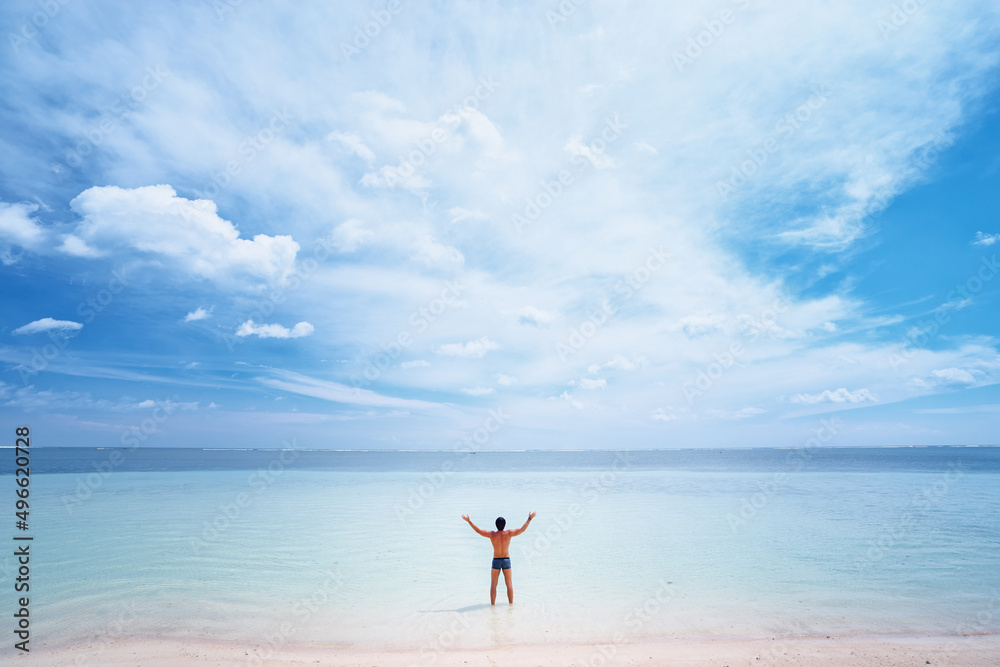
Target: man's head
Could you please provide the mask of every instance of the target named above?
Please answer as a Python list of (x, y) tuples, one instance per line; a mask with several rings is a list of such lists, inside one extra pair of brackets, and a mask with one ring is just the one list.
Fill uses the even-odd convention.
[(498, 517), (495, 522), (497, 529), (501, 531), (504, 530), (506, 523), (505, 519), (502, 517)]

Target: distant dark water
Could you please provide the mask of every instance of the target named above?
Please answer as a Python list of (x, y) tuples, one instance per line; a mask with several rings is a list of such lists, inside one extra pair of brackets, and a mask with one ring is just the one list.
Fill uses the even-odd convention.
[[(279, 463), (284, 469), (371, 472), (430, 472), (444, 469), (474, 472), (567, 471), (608, 469), (618, 461), (633, 470), (679, 470), (699, 472), (766, 472), (770, 471), (805, 472), (939, 472), (956, 463), (966, 472), (1000, 472), (1000, 447), (964, 447), (943, 446), (875, 448), (824, 447), (809, 449), (777, 449), (769, 448), (612, 451), (516, 451), (512, 452), (384, 451), (272, 450), (212, 450), (185, 448), (148, 448), (126, 449), (62, 447), (33, 448), (31, 454), (31, 473), (74, 473), (109, 470), (160, 472), (206, 470), (255, 470)], [(13, 474), (15, 461), (13, 449), (2, 449), (0, 453), (0, 474)]]

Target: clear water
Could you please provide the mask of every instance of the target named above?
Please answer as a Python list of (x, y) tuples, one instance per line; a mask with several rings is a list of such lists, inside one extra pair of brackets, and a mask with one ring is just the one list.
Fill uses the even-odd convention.
[[(262, 656), (270, 645), (301, 641), (352, 642), (419, 648), (429, 664), (437, 647), (577, 640), (607, 642), (650, 637), (703, 637), (865, 633), (990, 633), (1000, 631), (1000, 450), (993, 448), (905, 448), (890, 453), (851, 449), (805, 458), (783, 450), (645, 454), (623, 458), (613, 453), (511, 453), (489, 456), (327, 453), (233, 452), (211, 456), (178, 450), (134, 452), (108, 475), (109, 450), (35, 450), (35, 468), (52, 471), (32, 476), (32, 640), (48, 646), (129, 635), (200, 636), (249, 642)], [(459, 519), (466, 512), (484, 529), (501, 513), (514, 528), (534, 509), (539, 515), (511, 547), (516, 605), (508, 607), (501, 582), (496, 609), (489, 606), (490, 544)], [(10, 555), (0, 562), (0, 586), (9, 591), (15, 563)], [(3, 595), (0, 610), (9, 619), (14, 596)]]

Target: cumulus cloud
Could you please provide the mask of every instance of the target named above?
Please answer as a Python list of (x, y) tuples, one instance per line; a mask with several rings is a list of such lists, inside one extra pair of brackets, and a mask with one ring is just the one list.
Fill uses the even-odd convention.
[(1000, 233), (996, 234), (986, 234), (981, 231), (977, 231), (975, 238), (972, 243), (975, 245), (990, 246), (1000, 241)]
[(839, 388), (833, 391), (825, 390), (818, 394), (809, 394), (801, 393), (791, 397), (791, 402), (802, 404), (837, 403), (850, 403), (877, 402), (875, 398), (868, 389), (862, 389), (852, 392), (845, 388)]
[(680, 419), (680, 416), (673, 412), (662, 408), (657, 408), (651, 412), (650, 417), (652, 420), (666, 422), (674, 421)]
[(350, 132), (332, 132), (325, 137), (329, 141), (333, 141), (338, 143), (350, 152), (371, 164), (375, 161), (376, 157), (374, 153), (361, 139), (357, 134)]
[(240, 326), (235, 335), (240, 337), (255, 336), (262, 338), (276, 338), (283, 339), (304, 337), (310, 335), (314, 332), (314, 326), (307, 322), (298, 322), (291, 330), (279, 324), (268, 324), (256, 325), (252, 320), (248, 320)]
[(471, 388), (463, 388), (462, 391), (467, 394), (471, 396), (480, 396), (493, 394), (495, 390), (491, 387), (478, 386)]
[(72, 321), (62, 320), (56, 320), (50, 317), (46, 317), (21, 326), (11, 332), (15, 335), (27, 335), (40, 333), (50, 331), (61, 331), (78, 330), (83, 328), (83, 324)]
[(529, 305), (518, 309), (507, 311), (508, 314), (514, 316), (520, 324), (528, 325), (538, 327), (546, 326), (555, 320), (555, 315), (551, 313), (531, 305)]
[(214, 305), (207, 310), (202, 307), (198, 307), (195, 311), (190, 312), (183, 318), (183, 322), (189, 322), (203, 320), (210, 318), (214, 309)]
[(496, 377), (497, 383), (503, 386), (509, 386), (515, 384), (517, 380), (513, 377), (502, 373), (498, 373)]
[(427, 367), (431, 365), (425, 360), (414, 360), (400, 363), (400, 368), (405, 370), (406, 369), (421, 367)]
[(500, 345), (491, 340), (486, 335), (479, 339), (462, 343), (457, 343), (443, 344), (438, 348), (437, 353), (443, 356), (448, 356), (470, 358), (483, 358), (488, 351), (500, 349)]
[(30, 216), (40, 207), (36, 204), (24, 203), (17, 203), (13, 204), (0, 202), (0, 262), (6, 265), (12, 264), (17, 260), (12, 252), (13, 247), (20, 247), (32, 250), (36, 250), (43, 245), (47, 237), (46, 231)]
[(299, 246), (290, 236), (257, 234), (252, 240), (242, 238), (234, 224), (218, 216), (215, 203), (208, 200), (189, 200), (178, 196), (170, 185), (155, 185), (130, 189), (111, 186), (91, 187), (70, 202), (70, 206), (82, 219), (61, 247), (64, 252), (85, 256), (125, 253), (168, 261), (178, 269), (178, 275), (191, 275), (224, 284), (251, 283), (256, 286), (279, 283), (292, 272)]
[(582, 378), (579, 382), (579, 386), (583, 389), (590, 390), (607, 388), (607, 381), (603, 378), (598, 379)]

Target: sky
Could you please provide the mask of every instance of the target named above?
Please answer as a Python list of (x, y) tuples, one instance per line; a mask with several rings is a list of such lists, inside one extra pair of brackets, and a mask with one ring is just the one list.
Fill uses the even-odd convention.
[(1000, 444), (1000, 362), (998, 328), (1000, 229), (1000, 7), (994, 2), (634, 2), (628, 1), (295, 3), (231, 0), (137, 3), (3, 2), (0, 54), (0, 415), (7, 426), (30, 425), (36, 446), (279, 447), (350, 449), (589, 449)]

